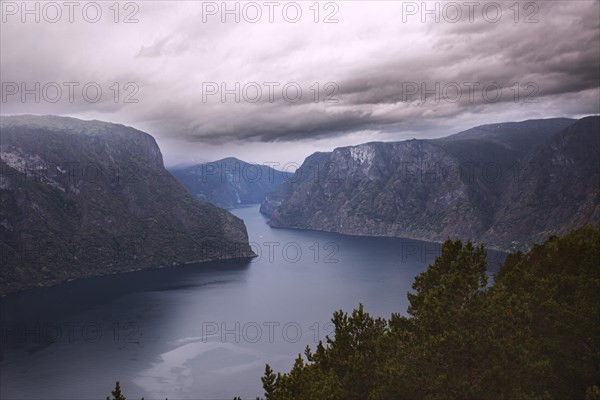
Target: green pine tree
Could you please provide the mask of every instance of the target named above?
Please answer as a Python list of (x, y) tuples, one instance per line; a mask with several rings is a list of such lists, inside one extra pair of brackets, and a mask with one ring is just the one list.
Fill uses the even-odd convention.
[(275, 395), (276, 385), (276, 375), (268, 364), (266, 363), (264, 376), (261, 379), (263, 387), (265, 394), (265, 400), (273, 400)]
[[(126, 398), (121, 392), (120, 382), (118, 381), (117, 380), (115, 387), (115, 388), (111, 393), (113, 397), (113, 399), (112, 400), (126, 400)], [(107, 396), (107, 400), (111, 400), (109, 397), (110, 396)]]

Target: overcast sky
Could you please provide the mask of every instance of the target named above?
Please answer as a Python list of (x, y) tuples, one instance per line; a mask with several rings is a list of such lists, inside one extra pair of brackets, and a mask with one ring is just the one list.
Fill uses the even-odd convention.
[(1, 48), (2, 114), (54, 114), (122, 123), (145, 131), (157, 138), (167, 165), (208, 161), (232, 155), (251, 162), (300, 163), (310, 153), (374, 140), (385, 141), (444, 136), (479, 124), (561, 116), (574, 117), (600, 113), (600, 1), (560, 1), (514, 2), (427, 2), (428, 15), (421, 2), (382, 1), (292, 2), (227, 2), (228, 15), (220, 2), (123, 2), (116, 8), (113, 2), (79, 2), (71, 8), (63, 3), (27, 3), (28, 13), (21, 2), (2, 1)]

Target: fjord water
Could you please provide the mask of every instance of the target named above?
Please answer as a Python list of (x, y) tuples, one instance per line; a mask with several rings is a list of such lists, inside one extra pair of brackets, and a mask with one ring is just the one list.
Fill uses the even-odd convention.
[[(388, 318), (392, 312), (405, 313), (407, 306), (406, 294), (410, 289), (414, 276), (423, 271), (440, 251), (439, 244), (404, 239), (357, 237), (310, 231), (271, 229), (255, 205), (233, 210), (246, 224), (253, 249), (260, 256), (250, 262), (219, 262), (134, 272), (74, 281), (48, 288), (33, 289), (1, 299), (2, 357), (0, 367), (0, 397), (15, 399), (53, 398), (70, 399), (104, 399), (118, 379), (127, 398), (211, 399), (252, 398), (261, 394), (260, 378), (267, 362), (277, 371), (287, 371), (306, 345), (313, 346), (333, 331), (329, 321), (334, 310), (350, 311), (362, 303), (371, 314)], [(503, 257), (501, 253), (489, 252), (490, 270), (495, 270)]]

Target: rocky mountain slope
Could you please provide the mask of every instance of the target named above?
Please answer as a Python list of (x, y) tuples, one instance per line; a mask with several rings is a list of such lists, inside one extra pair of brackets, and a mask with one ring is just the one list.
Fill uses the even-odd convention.
[[(371, 143), (335, 149), (332, 153), (316, 153), (306, 159), (294, 178), (266, 196), (260, 211), (270, 216), (270, 226), (323, 230), (355, 235), (394, 236), (442, 242), (447, 237), (469, 239), (502, 249), (526, 248), (550, 235), (590, 222), (600, 224), (598, 189), (598, 117), (589, 117), (581, 120), (551, 119), (482, 126), (441, 139), (429, 140), (413, 140), (390, 143)], [(524, 179), (534, 182), (524, 186)], [(568, 192), (561, 196), (554, 195), (562, 191)]]
[(232, 208), (239, 205), (260, 203), (268, 192), (272, 191), (282, 183), (291, 178), (294, 174), (276, 170), (266, 165), (251, 164), (232, 157), (212, 162), (200, 164), (184, 168), (169, 169), (173, 175), (189, 192), (197, 198), (223, 208)]
[(194, 199), (165, 169), (160, 151), (153, 137), (130, 127), (102, 122), (50, 116), (10, 116), (0, 118), (1, 159), (0, 164), (0, 223), (1, 245), (0, 293), (59, 282), (75, 278), (137, 269), (227, 258), (244, 258), (253, 256), (243, 221), (222, 209)]
[(588, 117), (578, 121), (526, 155), (520, 162), (520, 169), (516, 179), (511, 179), (503, 193), (495, 210), (494, 222), (482, 238), (483, 241), (496, 241), (503, 243), (541, 242), (551, 235), (562, 235), (587, 223), (600, 224), (600, 117)]

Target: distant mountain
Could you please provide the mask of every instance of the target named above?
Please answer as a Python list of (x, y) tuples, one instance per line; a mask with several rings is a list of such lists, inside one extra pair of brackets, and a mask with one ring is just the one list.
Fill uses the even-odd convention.
[[(597, 128), (599, 117), (589, 117), (581, 120), (559, 119), (537, 120), (503, 124), (486, 125), (440, 139), (381, 143), (377, 142), (335, 149), (332, 153), (316, 153), (308, 157), (296, 173), (296, 177), (267, 195), (260, 211), (270, 216), (270, 226), (322, 230), (356, 235), (395, 236), (443, 242), (447, 237), (469, 239), (502, 249), (525, 248), (552, 235), (588, 223), (600, 224), (598, 188), (598, 140), (600, 132)], [(524, 180), (530, 178), (536, 184), (524, 185)]]
[(266, 165), (252, 164), (231, 157), (220, 160), (196, 165), (184, 168), (175, 168), (170, 170), (174, 177), (195, 197), (201, 200), (206, 201), (223, 208), (232, 208), (239, 205), (261, 203), (268, 192), (275, 190), (280, 184), (290, 179), (294, 174), (276, 170)]
[(131, 270), (227, 258), (252, 257), (244, 222), (221, 208), (194, 199), (165, 169), (160, 151), (153, 137), (143, 132), (122, 125), (52, 116), (12, 116), (0, 118), (1, 159), (0, 164), (0, 223), (1, 245), (0, 294), (30, 287), (55, 283), (75, 278)]
[(512, 152), (516, 155), (524, 155), (527, 151), (552, 137), (553, 135), (574, 124), (577, 120), (565, 118), (551, 118), (553, 119), (533, 120), (483, 125), (440, 139), (441, 141), (450, 142), (464, 142), (472, 140), (495, 144)]

